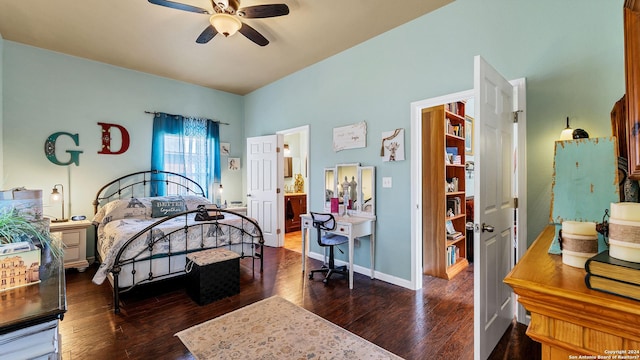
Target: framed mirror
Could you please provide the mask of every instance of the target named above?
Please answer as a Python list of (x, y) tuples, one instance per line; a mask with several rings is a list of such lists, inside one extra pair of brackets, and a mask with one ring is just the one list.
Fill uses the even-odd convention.
[(350, 215), (375, 217), (375, 166), (362, 166), (358, 163), (352, 163), (348, 164), (338, 164), (333, 168), (325, 168), (324, 173), (324, 210), (331, 213), (331, 198), (337, 198), (339, 205), (339, 213), (342, 214), (344, 210), (345, 194), (346, 192), (348, 201), (347, 206)]
[(358, 175), (360, 186), (360, 193), (359, 200), (356, 207), (359, 213), (371, 215), (375, 215), (375, 167), (373, 166), (358, 167), (359, 175)]
[(358, 193), (359, 193), (357, 185), (358, 181), (358, 169), (360, 164), (355, 163), (353, 164), (340, 164), (336, 165), (337, 181), (336, 185), (337, 195), (339, 199), (339, 204), (343, 205), (346, 192), (351, 203), (358, 200)]
[(325, 168), (324, 173), (324, 203), (323, 201), (325, 211), (329, 212), (331, 207), (330, 200), (331, 198), (336, 196), (335, 185), (336, 181), (334, 171), (336, 170), (333, 168)]

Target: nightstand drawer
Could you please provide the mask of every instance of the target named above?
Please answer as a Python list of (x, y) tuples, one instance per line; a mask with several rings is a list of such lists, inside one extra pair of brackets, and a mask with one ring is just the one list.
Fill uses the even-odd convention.
[(79, 260), (80, 258), (79, 248), (77, 247), (66, 247), (64, 250), (64, 262), (75, 261)]
[(65, 231), (62, 236), (62, 240), (65, 246), (77, 246), (79, 245), (81, 240), (81, 236), (80, 231)]

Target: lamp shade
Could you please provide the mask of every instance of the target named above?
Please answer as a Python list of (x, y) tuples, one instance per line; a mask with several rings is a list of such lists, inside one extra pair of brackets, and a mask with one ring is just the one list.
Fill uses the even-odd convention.
[(570, 127), (569, 122), (569, 117), (567, 117), (566, 120), (566, 128), (563, 130), (562, 131), (560, 136), (560, 140), (572, 140), (573, 138), (573, 129)]
[(236, 33), (240, 29), (242, 25), (241, 21), (232, 15), (220, 13), (221, 14), (215, 14), (210, 17), (210, 21), (211, 25), (215, 28), (217, 32), (222, 34), (226, 37), (230, 36)]
[(573, 138), (573, 129), (569, 128), (562, 130), (560, 137), (560, 140), (572, 140)]
[[(64, 217), (64, 188), (62, 184), (55, 184), (50, 195), (50, 198), (52, 202), (58, 202), (58, 200), (61, 204), (61, 218), (57, 218), (51, 221), (54, 222), (65, 222), (69, 220)], [(60, 190), (57, 190), (59, 186)]]

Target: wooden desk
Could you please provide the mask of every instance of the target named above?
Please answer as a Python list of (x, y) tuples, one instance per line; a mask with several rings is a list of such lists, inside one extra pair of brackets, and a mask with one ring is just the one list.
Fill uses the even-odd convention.
[[(348, 245), (348, 251), (349, 263), (348, 267), (349, 275), (349, 288), (353, 290), (353, 255), (355, 238), (357, 238), (369, 235), (371, 243), (370, 250), (370, 276), (372, 280), (374, 277), (375, 241), (375, 217), (361, 217), (351, 216), (347, 217), (334, 215), (336, 222), (336, 229), (330, 232), (340, 235), (347, 236), (349, 240)], [(307, 232), (313, 229), (313, 222), (310, 214), (301, 214), (302, 246), (302, 271), (305, 272), (305, 267), (307, 251), (306, 240), (307, 236)]]
[(59, 358), (60, 348), (58, 330), (58, 323), (66, 311), (66, 295), (64, 265), (61, 259), (51, 259), (45, 260), (43, 257), (40, 272), (41, 283), (25, 286), (0, 292), (0, 353), (0, 357), (6, 356), (13, 359), (24, 358), (39, 358), (47, 355), (51, 358)]
[(564, 265), (560, 255), (552, 255), (547, 252), (554, 235), (554, 226), (548, 226), (535, 241), (520, 261), (507, 276), (504, 281), (513, 288), (518, 297), (518, 301), (531, 313), (531, 320), (527, 332), (528, 336), (542, 344), (542, 359), (578, 359), (579, 355), (606, 356), (616, 359), (618, 355), (630, 356), (636, 359), (640, 358), (640, 302), (593, 290), (587, 288), (584, 279), (587, 272), (583, 269)]

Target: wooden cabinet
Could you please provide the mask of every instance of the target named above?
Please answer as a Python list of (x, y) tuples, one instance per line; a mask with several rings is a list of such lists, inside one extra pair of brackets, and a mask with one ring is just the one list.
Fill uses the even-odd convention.
[[(430, 152), (423, 155), (422, 166), (424, 175), (422, 180), (423, 212), (423, 268), (425, 274), (450, 279), (468, 266), (465, 231), (466, 227), (465, 174), (465, 130), (464, 102), (449, 104), (423, 109), (422, 116), (422, 125), (423, 139), (428, 143), (426, 147)], [(459, 234), (454, 237), (449, 237), (451, 228)]]
[(585, 284), (586, 270), (563, 264), (561, 255), (548, 254), (548, 250), (555, 234), (555, 226), (548, 226), (540, 235), (504, 280), (518, 296), (518, 301), (531, 313), (531, 320), (527, 330), (527, 335), (542, 344), (542, 360), (593, 359), (637, 359), (640, 354), (640, 302), (590, 289)]
[(85, 271), (89, 265), (86, 256), (86, 233), (87, 229), (92, 223), (88, 220), (82, 220), (80, 221), (54, 222), (50, 223), (50, 231), (52, 234), (59, 233), (64, 246), (64, 268), (77, 268), (78, 271)]
[(627, 130), (626, 128), (628, 152), (628, 174), (631, 179), (640, 180), (640, 68), (638, 64), (640, 61), (640, 1), (636, 0), (626, 0), (624, 6), (624, 40), (625, 62), (626, 94)]
[(300, 215), (307, 213), (307, 203), (306, 194), (289, 194), (285, 196), (285, 233), (301, 230), (301, 220)]

